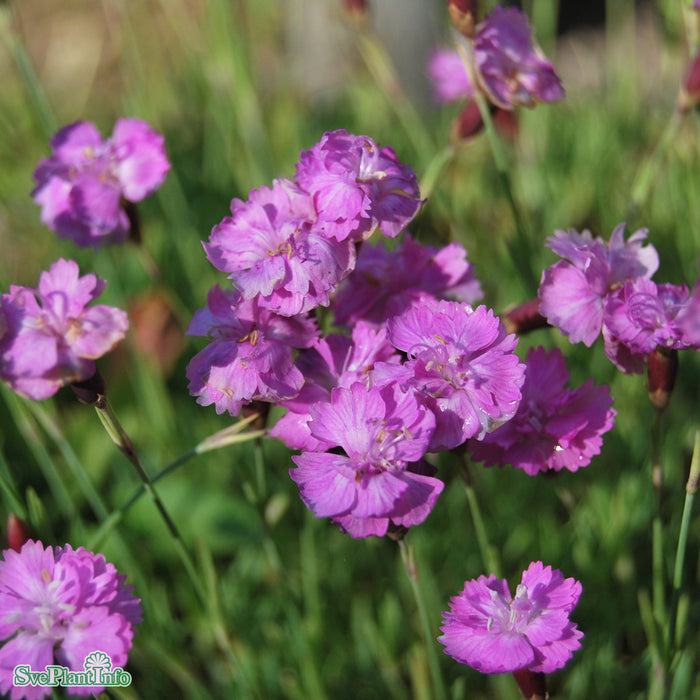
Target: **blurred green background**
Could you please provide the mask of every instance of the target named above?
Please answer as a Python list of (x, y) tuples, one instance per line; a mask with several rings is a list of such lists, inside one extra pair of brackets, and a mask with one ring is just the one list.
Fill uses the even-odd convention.
[[(405, 67), (407, 45), (420, 54), (451, 39), (444, 4), (436, 1), (419, 22), (405, 17), (411, 4), (370, 0), (370, 20), (362, 25), (343, 13), (341, 0), (203, 0), (25, 0), (0, 4), (0, 284), (35, 285), (40, 272), (58, 257), (70, 257), (109, 281), (103, 301), (129, 310), (132, 327), (122, 348), (99, 363), (114, 407), (151, 475), (233, 420), (197, 405), (187, 392), (186, 363), (204, 345), (183, 335), (190, 318), (205, 303), (208, 287), (225, 279), (206, 261), (201, 242), (227, 213), (230, 200), (281, 176), (292, 176), (300, 151), (312, 147), (328, 129), (343, 128), (390, 146), (422, 177), (448, 143), (449, 128), (460, 107), (433, 104), (422, 68)], [(291, 454), (279, 443), (266, 439), (197, 456), (159, 482), (157, 487), (183, 534), (207, 587), (208, 606), (200, 606), (167, 531), (147, 497), (139, 500), (98, 548), (134, 583), (145, 607), (128, 666), (134, 684), (112, 698), (433, 698), (416, 605), (394, 541), (355, 541), (306, 511), (288, 474)], [(563, 102), (520, 112), (518, 137), (505, 145), (515, 192), (524, 212), (534, 252), (531, 265), (537, 276), (556, 257), (541, 244), (557, 228), (587, 228), (606, 239), (618, 223), (648, 230), (662, 260), (656, 281), (695, 284), (700, 250), (700, 147), (697, 115), (680, 120), (664, 151), (653, 156), (675, 110), (676, 94), (697, 41), (697, 27), (688, 2), (642, 3), (607, 0), (607, 22), (556, 36), (558, 1), (531, 0), (522, 4), (534, 22), (539, 43), (556, 65), (568, 94)], [(521, 338), (519, 355), (535, 344), (560, 347), (568, 357), (574, 386), (590, 376), (611, 386), (619, 417), (599, 456), (581, 473), (532, 478), (514, 469), (471, 469), (490, 538), (513, 590), (530, 561), (540, 559), (583, 583), (583, 595), (573, 617), (586, 637), (570, 664), (549, 679), (553, 698), (646, 698), (651, 666), (637, 596), (651, 587), (650, 427), (654, 416), (642, 376), (620, 376), (597, 345), (589, 350), (549, 330)], [(0, 472), (3, 484), (2, 516), (19, 509), (45, 543), (91, 546), (102, 519), (129, 500), (139, 484), (129, 465), (108, 439), (92, 410), (78, 404), (68, 389), (39, 405), (20, 399), (3, 387), (0, 393)], [(173, 168), (160, 192), (140, 205), (144, 243), (92, 252), (59, 240), (39, 223), (39, 210), (29, 195), (35, 163), (48, 155), (51, 129), (82, 118), (96, 123), (106, 137), (120, 116), (142, 117), (164, 134)], [(486, 294), (484, 301), (498, 312), (535, 294), (520, 282), (505, 248), (515, 226), (486, 141), (482, 135), (461, 146), (441, 172), (425, 207), (410, 229), (422, 242), (440, 244), (456, 239), (466, 247)], [(462, 482), (448, 454), (437, 460), (447, 487), (427, 522), (410, 532), (435, 637), (450, 596), (484, 571)], [(675, 395), (663, 421), (665, 549), (670, 580), (694, 432), (699, 426), (700, 357), (683, 352)], [(687, 634), (670, 698), (700, 698), (697, 664), (700, 520), (692, 519), (685, 574)], [(450, 698), (517, 698), (519, 692), (509, 677), (484, 677), (438, 652)], [(652, 157), (651, 184), (635, 207), (632, 199), (639, 172)], [(31, 66), (40, 81), (32, 92)]]

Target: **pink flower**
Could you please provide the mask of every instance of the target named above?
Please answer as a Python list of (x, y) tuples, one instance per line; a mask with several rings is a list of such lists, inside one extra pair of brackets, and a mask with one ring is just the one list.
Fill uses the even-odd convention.
[(54, 394), (61, 386), (90, 378), (96, 371), (95, 360), (106, 354), (124, 337), (128, 324), (126, 313), (116, 308), (104, 305), (86, 306), (101, 294), (107, 283), (91, 273), (80, 278), (78, 266), (74, 261), (61, 259), (40, 275), (38, 289), (16, 286), (11, 286), (9, 293), (2, 295), (1, 308), (5, 329), (0, 338), (0, 376), (15, 391), (31, 399), (44, 399)]
[(443, 612), (444, 623), (441, 628), (442, 634), (438, 639), (445, 647), (445, 652), (456, 660), (483, 673), (498, 673), (511, 672), (526, 668), (533, 672), (550, 673), (564, 666), (578, 647), (583, 634), (568, 617), (578, 602), (582, 589), (580, 583), (572, 578), (564, 579), (562, 573), (538, 561), (530, 564), (517, 588), (515, 597), (511, 596), (507, 582), (492, 575), (465, 582), (464, 590), (450, 600), (450, 612)]
[(318, 331), (314, 320), (306, 317), (289, 318), (260, 307), (257, 299), (247, 300), (236, 290), (223, 291), (216, 285), (208, 293), (207, 308), (196, 311), (187, 332), (191, 336), (205, 336), (211, 341), (207, 347), (192, 358), (186, 369), (190, 394), (197, 397), (197, 403), (204, 406), (214, 404), (218, 414), (227, 411), (234, 416), (239, 413), (243, 405), (255, 400), (274, 402), (294, 396), (299, 392), (304, 380), (303, 375), (294, 365), (294, 348), (309, 348), (316, 339)]
[(558, 229), (546, 244), (564, 259), (544, 271), (539, 288), (540, 312), (550, 324), (556, 326), (574, 343), (582, 342), (590, 347), (600, 334), (603, 324), (605, 298), (608, 293), (628, 279), (650, 278), (659, 266), (658, 254), (652, 245), (642, 245), (647, 236), (646, 228), (638, 231), (624, 241), (624, 223), (617, 226), (612, 234), (608, 245), (599, 237), (594, 239), (589, 231), (578, 232), (572, 229), (567, 232)]
[(461, 55), (457, 50), (445, 49), (440, 49), (433, 52), (430, 58), (427, 69), (428, 75), (432, 83), (435, 97), (440, 102), (448, 103), (467, 98), (473, 96), (473, 88), (471, 84)]
[(542, 347), (529, 350), (521, 401), (516, 414), (507, 422), (484, 436), (481, 441), (470, 441), (469, 447), (475, 461), (485, 461), (487, 466), (511, 464), (531, 475), (550, 470), (557, 471), (567, 469), (573, 472), (588, 465), (594, 455), (599, 454), (602, 444), (602, 435), (613, 427), (616, 413), (611, 407), (612, 401), (608, 387), (595, 387), (592, 378), (575, 390), (563, 388), (569, 377), (563, 354), (557, 349), (548, 352)]
[(349, 135), (345, 129), (324, 133), (322, 140), (310, 150), (302, 153), (296, 169), (296, 182), (312, 196), (318, 216), (317, 225), (323, 226), (326, 236), (342, 241), (349, 238), (354, 241), (365, 240), (378, 228), (384, 236), (394, 238), (406, 227), (421, 206), (417, 179), (412, 170), (399, 162), (393, 150), (388, 147), (380, 148), (370, 137)]
[(290, 476), (299, 485), (301, 497), (317, 517), (330, 517), (353, 537), (384, 536), (391, 524), (406, 527), (418, 524), (427, 517), (443, 488), (442, 482), (434, 478), (430, 466), (420, 462), (426, 451), (435, 423), (432, 413), (420, 405), (412, 393), (400, 391), (395, 385), (380, 389), (356, 383), (348, 388), (339, 387), (332, 390), (330, 403), (319, 402), (311, 406), (310, 433), (328, 449), (341, 447), (340, 452), (305, 452), (292, 458), (297, 467), (290, 470)]
[[(75, 672), (83, 672), (86, 656), (98, 650), (108, 655), (114, 668), (121, 668), (126, 665), (135, 627), (141, 620), (140, 598), (133, 596), (133, 586), (125, 584), (126, 576), (118, 574), (114, 566), (101, 555), (86, 551), (82, 546), (75, 550), (69, 545), (44, 548), (41, 542), (29, 540), (19, 552), (5, 549), (0, 566), (0, 639), (5, 640), (0, 651), (0, 689), (14, 700), (25, 698), (32, 700), (51, 694), (49, 686), (13, 686), (13, 668), (21, 664), (28, 664), (32, 672), (38, 673), (50, 665), (64, 666)], [(75, 687), (69, 693), (83, 695), (103, 692), (102, 687)]]
[(380, 326), (389, 318), (426, 299), (448, 298), (472, 304), (483, 296), (480, 284), (475, 276), (473, 267), (467, 260), (467, 251), (457, 243), (452, 243), (438, 250), (415, 241), (406, 233), (402, 241), (389, 252), (384, 245), (372, 246), (366, 243), (361, 247), (355, 270), (340, 287), (332, 305), (335, 315), (335, 324), (352, 327), (361, 319)]
[(40, 161), (34, 174), (37, 185), (31, 194), (42, 208), (41, 221), (62, 238), (71, 238), (79, 246), (97, 246), (123, 242), (129, 234), (131, 225), (124, 203), (140, 201), (155, 191), (163, 182), (170, 166), (165, 154), (163, 137), (144, 122), (136, 119), (120, 119), (116, 124), (112, 137), (103, 141), (95, 125), (89, 122), (80, 121), (60, 129), (51, 141), (52, 157)]
[(524, 366), (513, 352), (517, 342), (516, 336), (507, 334), (504, 325), (484, 305), (473, 310), (468, 305), (455, 302), (425, 300), (420, 306), (410, 308), (387, 322), (390, 340), (396, 348), (407, 353), (410, 359), (403, 366), (400, 377), (390, 366), (381, 381), (390, 381), (392, 373), (404, 385), (411, 386), (436, 416), (436, 428), (430, 447), (431, 451), (450, 449), (475, 436), (479, 438), (499, 424), (511, 418), (517, 409), (524, 376)]
[(263, 187), (250, 193), (248, 201), (234, 199), (231, 205), (232, 215), (213, 228), (209, 243), (205, 245), (208, 258), (217, 269), (230, 273), (229, 277), (245, 299), (257, 297), (260, 306), (286, 316), (304, 313), (320, 305), (325, 306), (329, 304), (329, 295), (355, 265), (355, 251), (351, 240), (340, 241), (324, 236), (316, 222), (316, 215), (311, 197), (294, 183), (284, 179), (275, 181), (272, 188)]

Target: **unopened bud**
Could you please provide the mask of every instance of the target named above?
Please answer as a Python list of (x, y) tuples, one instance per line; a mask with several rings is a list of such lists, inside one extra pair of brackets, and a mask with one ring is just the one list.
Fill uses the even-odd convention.
[(540, 302), (539, 298), (535, 298), (525, 303), (507, 310), (500, 316), (506, 328), (509, 333), (525, 334), (538, 329), (547, 327), (549, 325), (547, 319), (540, 314), (539, 310)]
[(70, 383), (70, 386), (80, 402), (91, 406), (100, 407), (104, 406), (106, 393), (105, 383), (99, 371), (100, 370), (96, 370), (94, 375), (88, 379), (83, 381)]
[(667, 407), (674, 387), (678, 366), (678, 350), (656, 347), (648, 356), (647, 362), (648, 392), (651, 402), (657, 410), (662, 411)]
[(454, 143), (466, 140), (474, 136), (480, 132), (484, 125), (482, 117), (477, 103), (473, 100), (468, 100), (457, 118), (453, 122), (450, 133), (450, 140)]
[(513, 110), (509, 110), (497, 108), (493, 111), (493, 121), (496, 129), (502, 137), (508, 141), (513, 142), (517, 139), (519, 132), (519, 122), (517, 113)]
[(478, 7), (478, 0), (448, 0), (448, 12), (453, 26), (463, 35), (468, 38), (474, 37)]
[(677, 98), (677, 109), (683, 114), (689, 112), (700, 104), (700, 53), (693, 59)]
[(10, 548), (17, 552), (19, 552), (24, 544), (33, 537), (32, 533), (28, 525), (14, 514), (10, 512), (7, 525), (7, 541)]
[(368, 0), (342, 0), (343, 10), (348, 20), (354, 23), (360, 27), (368, 21), (369, 15)]
[(546, 685), (546, 677), (544, 673), (537, 673), (525, 668), (512, 672), (523, 696), (529, 700), (547, 700), (549, 697)]
[(141, 221), (138, 209), (135, 203), (122, 198), (121, 205), (125, 212), (129, 221), (129, 229), (128, 240), (137, 245), (140, 245), (142, 241), (141, 228)]
[(269, 412), (271, 407), (270, 403), (257, 400), (253, 400), (249, 404), (242, 406), (241, 413), (244, 419), (254, 415), (257, 416), (250, 424), (251, 430), (263, 430), (266, 425)]

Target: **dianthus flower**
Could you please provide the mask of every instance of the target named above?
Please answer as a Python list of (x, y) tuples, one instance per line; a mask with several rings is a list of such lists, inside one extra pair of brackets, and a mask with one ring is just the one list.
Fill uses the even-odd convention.
[(32, 192), (34, 199), (42, 208), (41, 221), (62, 238), (71, 238), (79, 246), (97, 246), (123, 242), (129, 235), (131, 224), (125, 208), (127, 202), (136, 203), (152, 193), (163, 183), (170, 166), (165, 153), (163, 137), (144, 122), (136, 119), (120, 119), (116, 123), (112, 137), (103, 141), (95, 125), (89, 122), (80, 121), (62, 128), (51, 140), (52, 154), (50, 158), (40, 161), (34, 174), (37, 185)]
[(609, 245), (599, 237), (593, 238), (590, 232), (586, 230), (581, 233), (571, 229), (567, 232), (558, 229), (546, 243), (554, 252), (565, 259), (544, 270), (539, 288), (540, 312), (550, 324), (556, 326), (574, 343), (582, 342), (590, 347), (600, 334), (603, 324), (605, 298), (608, 293), (629, 279), (650, 278), (658, 268), (659, 260), (657, 250), (651, 245), (642, 245), (647, 236), (647, 229), (641, 229), (624, 241), (624, 223), (617, 226), (611, 236)]
[(473, 267), (467, 260), (467, 251), (457, 243), (452, 243), (438, 250), (415, 241), (406, 232), (402, 242), (389, 252), (384, 245), (372, 246), (366, 243), (360, 249), (355, 270), (340, 287), (332, 305), (335, 313), (335, 324), (352, 327), (361, 319), (378, 325), (412, 305), (427, 299), (449, 298), (471, 304), (483, 296), (479, 281), (475, 277)]
[[(437, 424), (430, 446), (431, 452), (454, 448), (473, 436), (481, 438), (485, 433), (514, 415), (521, 397), (520, 388), (524, 378), (524, 366), (513, 352), (518, 338), (507, 334), (504, 325), (483, 305), (474, 310), (466, 304), (445, 301), (435, 302), (426, 301), (420, 306), (411, 308), (387, 322), (390, 340), (396, 348), (407, 353), (409, 358), (396, 376), (396, 380), (413, 388), (435, 415)], [(394, 370), (383, 366), (387, 380)]]
[(290, 180), (275, 180), (272, 188), (264, 187), (251, 192), (248, 201), (233, 200), (231, 206), (232, 215), (213, 228), (209, 243), (204, 245), (208, 258), (217, 269), (229, 273), (229, 277), (245, 299), (251, 299), (259, 295), (258, 304), (285, 316), (292, 316), (329, 303), (329, 294), (355, 265), (355, 250), (351, 241), (338, 241), (323, 235), (319, 226), (315, 225), (316, 215), (311, 197)]
[(0, 376), (14, 391), (32, 399), (44, 399), (54, 394), (61, 386), (90, 378), (96, 371), (95, 360), (109, 352), (124, 336), (128, 326), (127, 314), (119, 309), (104, 305), (86, 306), (101, 295), (106, 283), (93, 273), (80, 277), (78, 265), (73, 261), (61, 259), (51, 265), (50, 269), (41, 273), (37, 289), (12, 285), (9, 293), (3, 295), (0, 300), (4, 330), (0, 335)]
[(313, 436), (330, 447), (341, 447), (344, 453), (326, 452), (305, 452), (292, 458), (297, 467), (290, 469), (290, 476), (299, 485), (301, 498), (317, 517), (331, 517), (342, 529), (353, 537), (384, 536), (390, 525), (408, 527), (421, 523), (429, 514), (443, 488), (443, 483), (432, 476), (430, 466), (422, 460), (427, 448), (435, 423), (432, 413), (420, 405), (412, 392), (402, 392), (394, 385), (381, 389), (356, 383), (348, 388), (339, 387), (332, 390), (330, 403), (319, 402), (310, 407), (311, 417), (310, 429)]
[[(24, 697), (32, 700), (51, 694), (51, 688), (39, 686), (13, 687), (13, 668), (18, 665), (29, 665), (32, 672), (40, 672), (50, 665), (58, 665), (82, 673), (86, 656), (96, 651), (109, 655), (113, 668), (124, 668), (134, 633), (134, 626), (141, 621), (141, 600), (133, 595), (133, 586), (125, 584), (126, 576), (117, 574), (115, 567), (100, 554), (89, 552), (82, 547), (75, 550), (67, 544), (63, 547), (44, 547), (41, 542), (28, 540), (19, 552), (5, 549), (0, 567), (0, 639), (6, 640), (0, 650), (0, 689), (14, 700)], [(100, 694), (104, 687), (76, 687), (68, 689), (71, 694)]]
[(526, 668), (533, 672), (550, 673), (564, 666), (578, 648), (583, 634), (568, 617), (578, 602), (582, 588), (580, 583), (572, 578), (565, 579), (559, 570), (554, 570), (538, 561), (530, 564), (517, 588), (515, 597), (511, 596), (506, 580), (497, 578), (494, 574), (465, 582), (463, 591), (451, 598), (449, 612), (443, 612), (444, 623), (438, 641), (445, 646), (445, 652), (456, 660), (483, 673), (497, 673), (512, 672)]
[(689, 290), (685, 285), (657, 284), (650, 279), (641, 278), (634, 281), (627, 281), (622, 287), (608, 295), (605, 306), (604, 333), (606, 354), (623, 372), (639, 372), (643, 367), (644, 356), (653, 351), (657, 346), (670, 350), (677, 350), (689, 347), (682, 325), (676, 319), (688, 304)]
[(516, 8), (503, 8), (497, 5), (477, 28), (473, 43), (477, 75), (490, 100), (497, 106), (508, 110), (518, 105), (532, 107), (538, 102), (552, 102), (564, 98), (564, 91), (552, 64), (533, 41), (533, 32), (526, 15)]
[(313, 149), (301, 153), (296, 169), (296, 182), (313, 197), (318, 217), (317, 225), (323, 226), (326, 235), (341, 241), (349, 238), (354, 241), (365, 240), (378, 228), (384, 236), (395, 238), (402, 231), (416, 214), (421, 204), (417, 178), (410, 168), (401, 164), (390, 147), (379, 147), (370, 137), (350, 135), (345, 129), (325, 133)]
[(686, 343), (697, 350), (700, 350), (700, 282), (698, 282), (693, 289), (684, 307), (677, 316), (677, 322), (683, 333), (683, 338)]
[(295, 364), (304, 376), (304, 384), (297, 396), (279, 403), (288, 410), (270, 430), (270, 436), (280, 439), (291, 449), (324, 450), (324, 444), (312, 435), (309, 426), (311, 405), (320, 401), (330, 402), (331, 391), (335, 386), (348, 387), (357, 382), (372, 386), (372, 370), (375, 362), (399, 363), (400, 358), (393, 346), (388, 342), (386, 328), (375, 329), (361, 320), (353, 327), (352, 338), (338, 334), (332, 334), (320, 339), (314, 346), (300, 354)]
[(599, 454), (602, 444), (602, 434), (613, 428), (616, 412), (611, 408), (612, 400), (608, 387), (595, 387), (592, 378), (575, 390), (563, 388), (569, 377), (563, 354), (557, 348), (549, 352), (542, 347), (529, 350), (521, 399), (517, 412), (508, 422), (485, 435), (481, 441), (471, 441), (469, 446), (475, 461), (485, 461), (487, 466), (511, 464), (531, 475), (550, 470), (559, 471), (565, 468), (573, 472), (588, 465), (594, 455)]
[(302, 317), (291, 318), (279, 315), (259, 306), (257, 299), (245, 300), (237, 290), (223, 291), (216, 285), (209, 291), (206, 308), (196, 311), (187, 332), (189, 336), (206, 336), (211, 341), (207, 347), (192, 358), (186, 369), (190, 394), (197, 397), (197, 403), (204, 406), (214, 404), (218, 414), (227, 411), (235, 417), (244, 405), (254, 400), (273, 402), (296, 395), (303, 384), (303, 375), (294, 365), (294, 348), (307, 348), (313, 344), (318, 334), (314, 319)]
[[(526, 15), (516, 8), (504, 8), (497, 6), (477, 27), (473, 39), (474, 71), (479, 84), (491, 102), (500, 109), (511, 110), (516, 106), (532, 107), (538, 102), (552, 102), (562, 99), (565, 93), (553, 66), (533, 40), (533, 32)], [(439, 101), (448, 102), (472, 96), (473, 91), (462, 56), (458, 50), (438, 50), (432, 56), (428, 65), (428, 74), (433, 84), (435, 95)]]

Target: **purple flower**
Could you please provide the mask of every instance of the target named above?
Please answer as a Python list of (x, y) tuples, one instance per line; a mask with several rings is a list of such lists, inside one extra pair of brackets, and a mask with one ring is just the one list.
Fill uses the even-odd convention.
[(515, 598), (511, 596), (506, 580), (499, 579), (493, 574), (465, 582), (464, 590), (450, 599), (450, 612), (443, 612), (444, 623), (438, 641), (445, 646), (445, 652), (456, 660), (483, 673), (500, 673), (528, 669), (533, 672), (550, 673), (564, 666), (578, 648), (583, 634), (568, 617), (578, 602), (582, 588), (580, 583), (572, 578), (564, 579), (562, 573), (538, 561), (530, 564), (517, 588)]
[(15, 391), (31, 399), (43, 399), (53, 395), (64, 384), (89, 379), (96, 371), (95, 360), (109, 352), (123, 337), (128, 327), (128, 321), (125, 312), (113, 307), (102, 305), (86, 306), (100, 295), (107, 283), (91, 273), (80, 278), (78, 266), (74, 261), (61, 259), (40, 275), (38, 289), (11, 285), (10, 293), (2, 295), (1, 304), (4, 331), (0, 336), (0, 376)]
[(619, 286), (627, 279), (650, 278), (659, 266), (658, 254), (652, 245), (642, 245), (647, 235), (647, 229), (638, 230), (625, 242), (623, 222), (614, 229), (608, 246), (600, 237), (594, 239), (589, 231), (578, 232), (572, 229), (567, 232), (558, 229), (546, 244), (557, 254), (566, 259), (544, 270), (539, 288), (540, 312), (550, 324), (556, 326), (574, 343), (582, 342), (590, 347), (601, 332), (603, 322), (605, 298), (610, 290)]
[[(469, 305), (445, 301), (425, 302), (422, 306), (411, 308), (387, 322), (390, 340), (396, 348), (407, 353), (409, 358), (396, 379), (413, 388), (436, 416), (436, 429), (430, 445), (430, 451), (452, 449), (472, 437), (481, 437), (497, 425), (511, 418), (517, 409), (525, 367), (513, 353), (517, 340), (514, 335), (507, 335), (505, 327), (484, 305), (473, 311)], [(390, 378), (392, 370), (388, 368), (386, 379)]]
[(345, 129), (326, 133), (311, 150), (302, 152), (296, 170), (296, 180), (313, 198), (318, 216), (317, 224), (324, 227), (325, 235), (341, 241), (349, 238), (354, 241), (367, 239), (377, 227), (387, 237), (394, 238), (404, 229), (416, 214), (421, 204), (417, 179), (412, 170), (399, 162), (393, 150), (388, 147), (380, 148), (370, 137), (350, 135)]
[(237, 416), (243, 405), (254, 400), (274, 402), (296, 395), (303, 384), (303, 375), (294, 365), (293, 349), (310, 347), (316, 339), (318, 332), (314, 319), (300, 317), (292, 318), (281, 316), (259, 306), (257, 299), (245, 300), (237, 290), (223, 291), (217, 285), (208, 292), (207, 308), (196, 311), (187, 332), (190, 336), (206, 336), (212, 342), (192, 359), (186, 369), (190, 392), (201, 406), (215, 404), (217, 414), (226, 411)]
[(687, 345), (697, 350), (700, 350), (700, 281), (696, 284), (683, 308), (677, 316), (677, 322), (683, 333), (684, 340)]
[(331, 334), (319, 340), (312, 348), (301, 353), (296, 362), (296, 366), (304, 376), (304, 385), (296, 397), (280, 402), (280, 405), (288, 409), (287, 413), (279, 419), (270, 431), (270, 435), (282, 440), (290, 449), (325, 450), (324, 444), (312, 435), (309, 426), (311, 405), (320, 402), (330, 403), (331, 391), (334, 387), (348, 387), (357, 382), (372, 386), (372, 372), (375, 362), (399, 363), (400, 357), (388, 340), (386, 328), (376, 329), (361, 321), (353, 327), (352, 338), (337, 334)]
[(480, 284), (474, 275), (473, 268), (466, 258), (467, 251), (457, 243), (452, 243), (438, 250), (415, 241), (406, 233), (404, 239), (390, 252), (384, 245), (372, 246), (365, 244), (361, 247), (355, 270), (340, 287), (333, 304), (336, 324), (351, 327), (361, 319), (378, 325), (409, 307), (426, 299), (449, 298), (471, 304), (483, 296)]
[(564, 91), (551, 63), (533, 41), (533, 32), (526, 16), (519, 9), (496, 6), (477, 28), (473, 43), (477, 75), (483, 88), (492, 102), (503, 109), (511, 109), (517, 105), (532, 107), (538, 102), (552, 102), (564, 98)]
[[(621, 343), (634, 355), (645, 355), (651, 352), (658, 346), (668, 349), (684, 349), (688, 347), (682, 327), (676, 322), (676, 318), (685, 307), (689, 297), (689, 290), (685, 285), (657, 284), (650, 280), (642, 278), (633, 281), (626, 281), (624, 286), (608, 295), (606, 300), (604, 322), (609, 333), (606, 337), (606, 350), (614, 348), (616, 343)], [(613, 362), (619, 355), (613, 351), (608, 353)], [(624, 372), (626, 365), (615, 362)]]
[(71, 238), (79, 246), (97, 246), (123, 242), (128, 236), (131, 225), (124, 206), (125, 202), (138, 202), (154, 192), (163, 182), (170, 167), (164, 148), (164, 139), (145, 122), (135, 119), (119, 119), (116, 124), (112, 137), (104, 141), (93, 123), (81, 121), (64, 127), (51, 139), (52, 156), (39, 162), (34, 177), (38, 184), (31, 194), (42, 208), (41, 221), (62, 238)]
[[(133, 596), (133, 586), (125, 584), (126, 576), (117, 574), (115, 567), (100, 554), (94, 554), (81, 547), (75, 550), (68, 544), (63, 547), (44, 547), (41, 542), (29, 540), (19, 552), (5, 549), (0, 567), (0, 639), (6, 640), (0, 650), (0, 689), (14, 700), (24, 697), (33, 700), (50, 694), (52, 688), (43, 686), (13, 687), (13, 670), (16, 665), (28, 664), (33, 672), (43, 671), (49, 665), (60, 665), (76, 672), (83, 672), (85, 659), (92, 651), (100, 651), (108, 655), (114, 668), (124, 668), (136, 625), (141, 621), (140, 599)], [(73, 694), (97, 694), (105, 689), (100, 687), (81, 687), (68, 690)]]
[(329, 305), (329, 294), (355, 265), (355, 251), (351, 240), (340, 241), (324, 236), (317, 225), (313, 201), (309, 195), (289, 180), (276, 180), (272, 188), (264, 187), (251, 192), (247, 202), (234, 199), (231, 205), (232, 217), (227, 217), (213, 229), (209, 244), (204, 244), (208, 258), (217, 269), (230, 273), (229, 277), (245, 299), (251, 299), (259, 295), (259, 304), (282, 315), (289, 316), (304, 313), (320, 305)]
[(516, 413), (508, 422), (485, 435), (481, 442), (471, 441), (469, 446), (475, 461), (485, 461), (486, 466), (510, 464), (532, 475), (549, 470), (559, 471), (565, 468), (573, 472), (588, 465), (594, 455), (599, 454), (602, 444), (602, 434), (613, 428), (616, 411), (611, 408), (612, 400), (608, 387), (595, 387), (592, 378), (575, 390), (563, 388), (569, 377), (563, 354), (557, 349), (548, 352), (542, 347), (529, 350), (522, 391), (522, 398)]
[(453, 49), (440, 49), (433, 52), (428, 63), (427, 72), (433, 86), (435, 98), (440, 102), (448, 103), (471, 97), (474, 93), (462, 57), (458, 51)]
[(421, 523), (430, 512), (443, 487), (442, 482), (432, 477), (430, 467), (420, 461), (425, 453), (435, 424), (432, 413), (420, 405), (412, 392), (401, 392), (395, 385), (380, 389), (355, 382), (350, 388), (339, 387), (332, 390), (330, 403), (316, 403), (309, 408), (312, 418), (310, 428), (313, 436), (330, 447), (341, 447), (344, 453), (326, 452), (305, 452), (292, 458), (297, 467), (290, 469), (291, 478), (299, 485), (301, 497), (317, 517), (330, 517), (353, 537), (384, 536), (390, 524), (407, 527)]

